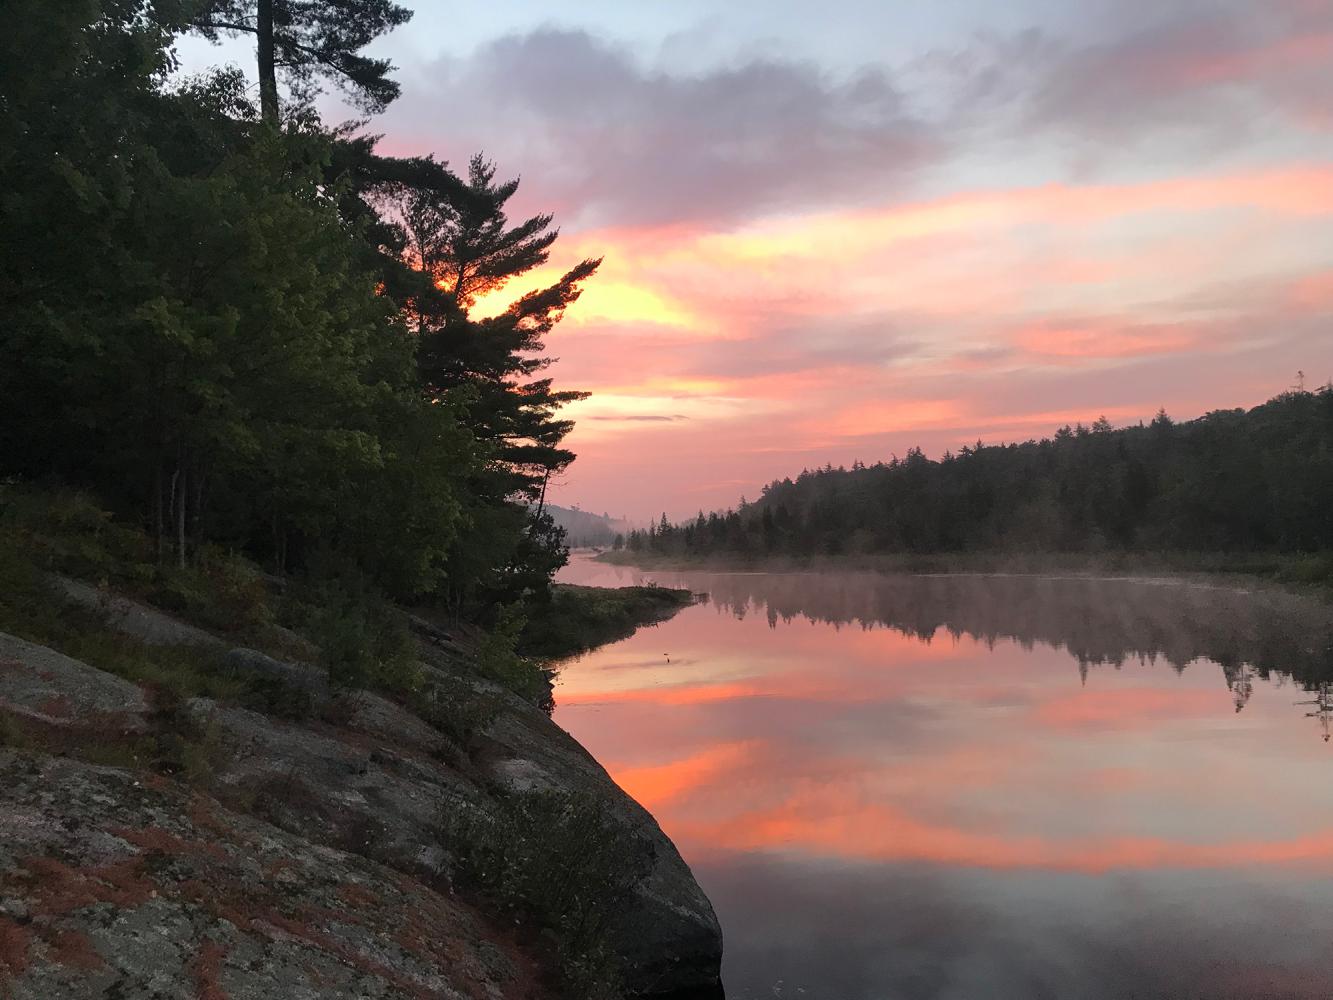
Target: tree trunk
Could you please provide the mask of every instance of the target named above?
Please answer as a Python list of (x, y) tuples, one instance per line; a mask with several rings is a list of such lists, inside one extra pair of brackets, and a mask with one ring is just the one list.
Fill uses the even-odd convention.
[(257, 0), (257, 50), (259, 83), (262, 117), (265, 122), (276, 124), (279, 118), (279, 107), (275, 60), (273, 0)]
[(180, 470), (180, 482), (177, 494), (177, 543), (178, 567), (183, 570), (186, 566), (186, 520), (188, 489), (187, 471), (183, 466)]
[(156, 465), (153, 483), (154, 498), (153, 503), (153, 511), (155, 526), (155, 559), (159, 565), (163, 559), (164, 535), (165, 530), (164, 499), (163, 493), (165, 488), (162, 464), (160, 458)]
[(543, 477), (537, 512), (537, 517), (540, 518), (544, 510), (547, 488), (551, 472), (549, 466), (545, 471)]

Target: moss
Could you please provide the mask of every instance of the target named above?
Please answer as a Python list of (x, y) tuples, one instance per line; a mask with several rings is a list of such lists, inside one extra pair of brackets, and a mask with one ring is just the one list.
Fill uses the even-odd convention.
[[(319, 660), (337, 685), (401, 692), (413, 689), (420, 681), (414, 647), (400, 612), (365, 585), (332, 571), (286, 588), (283, 600), (275, 600), (272, 585), (252, 562), (215, 547), (201, 547), (185, 569), (155, 561), (153, 544), (143, 532), (119, 525), (84, 494), (0, 485), (0, 628), (175, 698), (198, 696), (233, 701), (258, 710), (287, 715), (304, 713), (283, 702), (258, 679), (238, 677), (221, 665), (219, 652), (188, 646), (148, 646), (109, 627), (99, 611), (74, 605), (47, 582), (50, 573), (67, 574), (142, 600), (194, 624), (275, 656)], [(279, 611), (305, 638), (278, 626)]]

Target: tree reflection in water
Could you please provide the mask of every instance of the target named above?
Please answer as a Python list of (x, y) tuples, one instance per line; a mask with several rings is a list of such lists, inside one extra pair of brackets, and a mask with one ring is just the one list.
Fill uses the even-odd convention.
[[(1039, 643), (1069, 651), (1084, 680), (1091, 668), (1163, 661), (1179, 673), (1200, 659), (1219, 664), (1238, 713), (1252, 695), (1254, 676), (1280, 684), (1289, 679), (1308, 692), (1328, 691), (1333, 678), (1333, 607), (1312, 598), (1274, 588), (1250, 589), (1164, 578), (1094, 578), (989, 574), (911, 575), (862, 572), (810, 573), (729, 573), (692, 571), (648, 574), (663, 584), (705, 590), (708, 601), (722, 612), (742, 617), (765, 615), (771, 626), (800, 619), (862, 629), (887, 627), (930, 644), (942, 634), (956, 638), (970, 636), (992, 646), (1001, 639), (1015, 640), (1028, 649)], [(1320, 719), (1327, 735), (1333, 703), (1321, 693), (1308, 716)]]

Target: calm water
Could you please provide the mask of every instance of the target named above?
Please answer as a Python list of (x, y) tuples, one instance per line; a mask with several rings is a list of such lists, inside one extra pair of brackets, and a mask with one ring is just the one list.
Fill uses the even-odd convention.
[(1333, 698), (1318, 687), (1333, 675), (1333, 623), (1328, 610), (1289, 597), (1158, 583), (990, 577), (902, 577), (855, 574), (648, 573), (598, 564), (576, 555), (564, 580), (610, 586), (653, 581), (710, 594), (670, 622), (566, 665), (557, 689), (557, 717), (659, 821), (681, 850), (717, 909), (726, 940), (724, 975), (729, 997), (846, 1000), (1038, 998), (1333, 998)]

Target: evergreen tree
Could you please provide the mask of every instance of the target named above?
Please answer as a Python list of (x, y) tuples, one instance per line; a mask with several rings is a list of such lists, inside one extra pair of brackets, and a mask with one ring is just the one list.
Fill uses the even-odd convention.
[[(547, 571), (533, 573), (533, 566), (556, 567), (564, 561), (563, 533), (543, 512), (547, 486), (576, 456), (562, 444), (573, 423), (558, 416), (563, 405), (586, 397), (586, 393), (558, 389), (541, 372), (550, 365), (543, 340), (579, 296), (583, 282), (595, 273), (600, 260), (583, 260), (550, 285), (524, 295), (488, 316), (476, 316), (479, 298), (501, 294), (508, 283), (546, 263), (557, 234), (550, 215), (538, 215), (511, 227), (504, 207), (517, 190), (518, 182), (496, 183), (494, 167), (479, 156), (473, 158), (465, 181), (432, 161), (407, 164), (380, 164), (365, 172), (364, 199), (394, 225), (381, 246), (417, 275), (398, 282), (411, 327), (416, 333), (419, 377), (427, 399), (462, 401), (470, 426), (489, 455), (486, 473), (469, 479), (477, 507), (487, 509), (454, 556), (474, 568), (463, 577), (474, 582), (488, 578), (480, 562), (508, 552), (508, 564), (481, 587), (492, 595), (511, 595)], [(485, 553), (467, 553), (461, 548), (482, 544)], [(515, 518), (525, 526), (516, 536), (511, 529)]]
[(314, 95), (320, 79), (329, 78), (343, 88), (361, 109), (379, 113), (399, 95), (399, 85), (388, 77), (390, 62), (361, 55), (361, 50), (382, 34), (410, 20), (412, 11), (390, 0), (206, 0), (193, 22), (194, 30), (213, 41), (221, 35), (255, 37), (257, 69), (263, 119), (275, 123), (279, 116), (278, 71), (300, 101)]
[(1293, 389), (1250, 411), (1218, 411), (1192, 421), (1175, 423), (1161, 411), (1149, 424), (1116, 429), (1103, 416), (1088, 427), (1060, 428), (1050, 439), (987, 447), (980, 442), (934, 462), (914, 447), (901, 459), (847, 470), (832, 466), (766, 485), (758, 502), (708, 519), (706, 530), (683, 531), (660, 523), (641, 542), (646, 550), (669, 553), (764, 551), (806, 556), (820, 553), (1081, 552), (1242, 552), (1319, 553), (1333, 549), (1333, 387), (1311, 392)]

